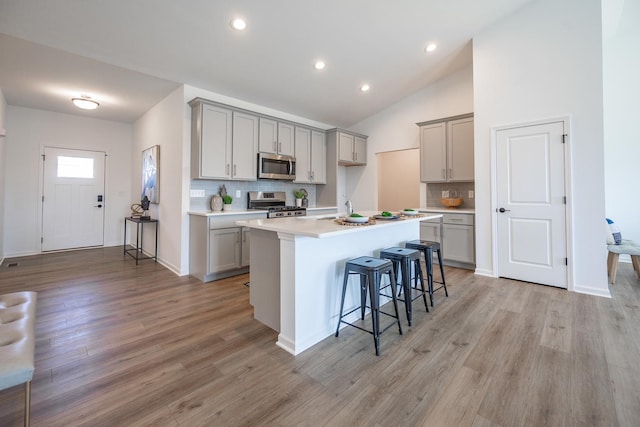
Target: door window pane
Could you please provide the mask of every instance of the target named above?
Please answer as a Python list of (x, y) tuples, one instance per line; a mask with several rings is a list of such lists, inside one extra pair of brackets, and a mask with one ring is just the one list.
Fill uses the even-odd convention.
[(62, 156), (58, 156), (57, 177), (62, 178), (93, 178), (94, 162), (93, 158), (70, 157)]

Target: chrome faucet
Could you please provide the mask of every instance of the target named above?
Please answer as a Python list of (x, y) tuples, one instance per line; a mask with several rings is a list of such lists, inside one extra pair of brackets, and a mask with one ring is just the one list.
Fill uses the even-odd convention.
[(349, 215), (353, 214), (353, 209), (352, 202), (349, 200), (347, 200), (345, 204), (347, 207), (347, 214)]

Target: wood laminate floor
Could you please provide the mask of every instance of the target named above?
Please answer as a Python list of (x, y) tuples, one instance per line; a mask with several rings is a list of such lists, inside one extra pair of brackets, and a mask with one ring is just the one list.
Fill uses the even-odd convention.
[[(414, 302), (414, 325), (401, 336), (392, 327), (382, 335), (382, 356), (375, 357), (371, 336), (353, 328), (343, 329), (339, 338), (330, 337), (295, 358), (275, 345), (276, 333), (253, 319), (245, 275), (210, 283), (178, 277), (160, 265), (144, 261), (139, 267), (117, 247), (7, 259), (0, 269), (0, 294), (25, 290), (38, 291), (36, 359), (31, 412), (33, 426), (409, 426), (640, 426), (640, 284), (629, 264), (621, 264), (611, 300), (520, 282), (476, 276), (466, 270), (446, 269), (450, 298), (438, 292), (434, 309), (428, 315)], [(0, 427), (22, 425), (23, 386), (0, 391)]]

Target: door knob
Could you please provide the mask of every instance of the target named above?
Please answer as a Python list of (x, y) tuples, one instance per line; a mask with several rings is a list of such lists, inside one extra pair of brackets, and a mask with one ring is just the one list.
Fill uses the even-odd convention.
[(102, 204), (97, 204), (99, 205), (94, 205), (94, 207), (101, 208), (102, 208)]
[(507, 212), (511, 210), (508, 210), (504, 208), (500, 208), (497, 210), (501, 213)]

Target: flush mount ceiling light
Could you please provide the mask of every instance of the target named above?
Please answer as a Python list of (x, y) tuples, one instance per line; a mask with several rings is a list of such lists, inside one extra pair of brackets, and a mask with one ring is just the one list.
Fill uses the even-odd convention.
[(239, 18), (236, 18), (231, 21), (231, 27), (236, 30), (241, 31), (245, 29), (246, 27), (246, 23), (243, 19)]
[(313, 68), (317, 70), (321, 70), (325, 68), (325, 63), (323, 61), (319, 60), (314, 63)]
[(370, 86), (369, 85), (365, 83), (366, 84), (361, 85), (360, 87), (360, 91), (362, 92), (366, 92), (370, 90)]
[(96, 109), (99, 105), (100, 104), (96, 101), (91, 99), (91, 97), (85, 95), (81, 95), (81, 97), (72, 98), (72, 101), (75, 106), (79, 108), (88, 110), (92, 110)]
[(431, 43), (427, 45), (425, 49), (425, 52), (432, 52), (436, 50), (437, 46), (435, 43)]

